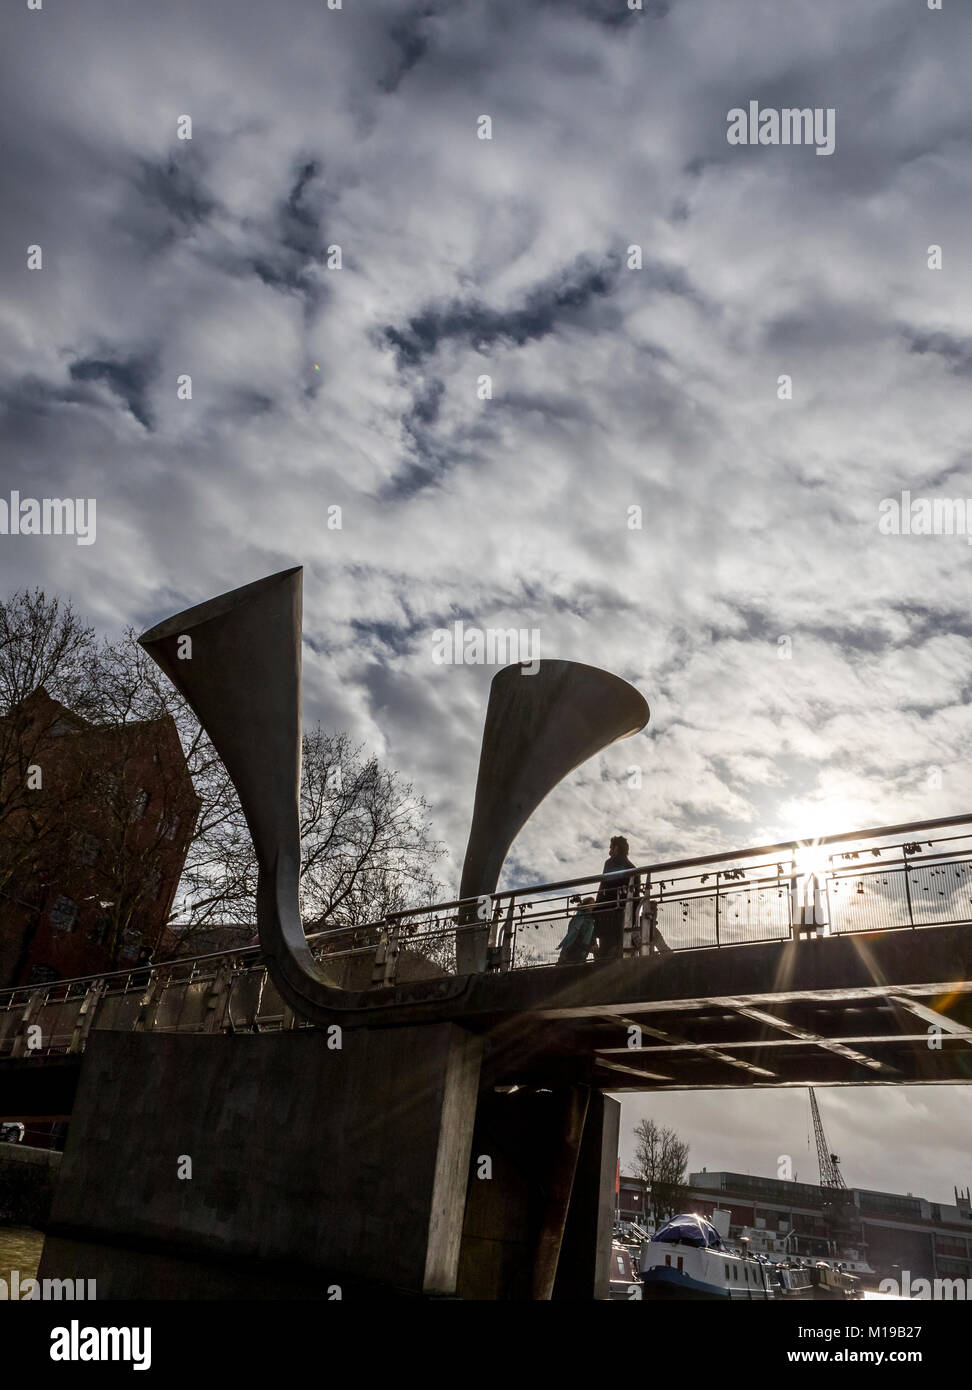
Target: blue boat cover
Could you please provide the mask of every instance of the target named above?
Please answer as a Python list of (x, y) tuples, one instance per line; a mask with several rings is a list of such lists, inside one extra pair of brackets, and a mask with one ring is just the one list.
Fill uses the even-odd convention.
[(707, 1219), (695, 1214), (680, 1214), (664, 1224), (652, 1237), (652, 1242), (677, 1244), (681, 1243), (697, 1247), (722, 1247), (722, 1239), (714, 1226)]

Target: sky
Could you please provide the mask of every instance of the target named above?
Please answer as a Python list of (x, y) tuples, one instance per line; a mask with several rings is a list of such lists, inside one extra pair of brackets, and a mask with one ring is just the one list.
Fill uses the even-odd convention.
[[(602, 665), (634, 683), (652, 707), (649, 729), (589, 762), (550, 796), (512, 847), (506, 885), (597, 871), (611, 833), (626, 833), (637, 862), (965, 811), (971, 805), (969, 534), (889, 534), (880, 520), (901, 497), (969, 501), (972, 116), (972, 12), (956, 0), (932, 11), (920, 0), (646, 0), (639, 12), (620, 0), (347, 0), (336, 10), (322, 0), (78, 0), (39, 8), (7, 6), (1, 22), (0, 496), (96, 499), (97, 537), (0, 535), (0, 583), (67, 592), (101, 632), (147, 627), (183, 607), (296, 563), (304, 566), (304, 720), (347, 731), (414, 782), (448, 851), (442, 880), (456, 890), (469, 820), (491, 666), (436, 662), (436, 632), (451, 624), (537, 633), (538, 654)], [(877, 1090), (827, 1093), (849, 1180), (945, 1197), (972, 1176), (965, 1093)], [(697, 1165), (774, 1173), (776, 1156), (799, 1144), (807, 1099), (774, 1093), (626, 1099), (625, 1128), (645, 1113), (677, 1119)], [(728, 112), (750, 106), (833, 111), (835, 147), (728, 143)]]

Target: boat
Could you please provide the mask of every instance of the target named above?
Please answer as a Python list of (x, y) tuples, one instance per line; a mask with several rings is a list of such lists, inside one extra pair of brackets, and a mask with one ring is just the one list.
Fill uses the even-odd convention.
[(846, 1271), (842, 1264), (833, 1266), (824, 1261), (818, 1261), (809, 1271), (813, 1287), (813, 1297), (817, 1299), (830, 1300), (857, 1299), (863, 1297), (860, 1278)]
[(814, 1286), (809, 1265), (803, 1261), (781, 1261), (772, 1265), (772, 1272), (778, 1286), (777, 1296), (785, 1300), (804, 1299), (812, 1299)]
[(624, 1240), (615, 1238), (612, 1243), (609, 1269), (610, 1299), (618, 1301), (628, 1301), (642, 1296), (642, 1289), (639, 1272), (640, 1247), (625, 1243)]
[(779, 1296), (780, 1288), (772, 1264), (764, 1257), (737, 1251), (729, 1246), (710, 1221), (696, 1213), (683, 1213), (664, 1223), (642, 1248), (640, 1275), (645, 1299), (685, 1299), (770, 1300)]

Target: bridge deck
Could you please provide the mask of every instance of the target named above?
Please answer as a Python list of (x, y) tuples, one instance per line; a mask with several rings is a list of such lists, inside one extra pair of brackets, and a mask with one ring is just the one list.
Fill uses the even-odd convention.
[[(610, 1091), (840, 1084), (954, 1083), (972, 1080), (972, 834), (966, 817), (837, 837), (825, 867), (803, 876), (779, 846), (644, 868), (639, 895), (624, 903), (624, 954), (620, 959), (568, 966), (552, 965), (580, 886), (596, 888), (601, 880), (582, 880), (496, 895), (486, 921), (467, 926), (455, 903), (417, 910), (382, 923), (330, 930), (311, 938), (324, 963), (341, 981), (354, 1005), (342, 1028), (382, 1028), (449, 1019), (488, 1036), (486, 1075), (493, 1086), (539, 1085), (584, 1079)], [(111, 976), (0, 991), (0, 1116), (66, 1114), (79, 1060), (91, 1029), (205, 1033), (270, 1030), (303, 1026), (275, 991), (255, 948), (171, 962)], [(455, 973), (455, 939), (469, 929), (481, 935), (488, 968), (462, 977)], [(961, 834), (888, 844), (896, 832), (929, 828), (962, 824)]]

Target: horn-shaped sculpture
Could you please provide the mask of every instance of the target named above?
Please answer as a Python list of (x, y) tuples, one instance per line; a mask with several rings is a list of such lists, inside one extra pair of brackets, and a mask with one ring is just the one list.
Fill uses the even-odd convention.
[(249, 828), (258, 860), (257, 917), (261, 944), (271, 977), (287, 1002), (305, 1016), (341, 1007), (343, 991), (330, 984), (307, 945), (299, 908), (300, 836), (299, 807), (301, 748), (300, 692), (301, 688), (302, 571), (298, 566), (247, 585), (176, 615), (143, 634), (139, 641), (191, 706), (232, 778)]
[[(192, 707), (233, 781), (250, 830), (258, 862), (257, 919), (261, 945), (271, 978), (288, 1004), (301, 1015), (321, 1024), (367, 1006), (361, 995), (333, 985), (307, 944), (299, 907), (300, 843), (299, 810), (301, 742), (301, 569), (297, 567), (268, 577), (181, 612), (141, 635), (140, 642)], [(623, 680), (595, 668), (570, 662), (542, 661), (532, 676), (519, 666), (508, 667), (494, 678), (487, 711), (472, 827), (462, 877), (461, 897), (491, 894), (513, 838), (552, 787), (580, 763), (615, 740), (645, 727), (649, 710), (641, 695)], [(459, 935), (459, 975), (484, 967), (486, 928)]]
[[(492, 681), (486, 716), (472, 822), (462, 873), (460, 899), (492, 895), (508, 851), (520, 829), (550, 791), (572, 770), (613, 742), (642, 730), (649, 720), (649, 707), (639, 692), (626, 681), (599, 668), (573, 662), (545, 660), (530, 666), (509, 666), (498, 673)], [(457, 943), (457, 964), (461, 974), (485, 968), (489, 925), (480, 930), (461, 932)], [(466, 913), (466, 921), (475, 920), (475, 913)]]

